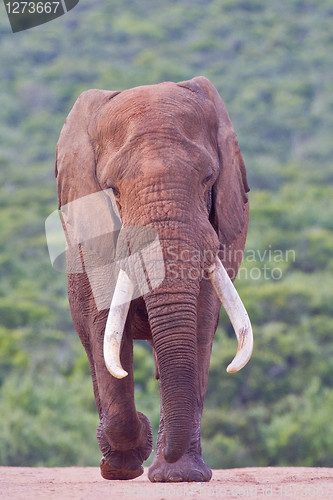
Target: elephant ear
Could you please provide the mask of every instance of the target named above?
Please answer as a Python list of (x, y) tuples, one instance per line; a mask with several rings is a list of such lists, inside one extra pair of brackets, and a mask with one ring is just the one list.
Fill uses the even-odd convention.
[[(89, 130), (97, 136), (96, 130), (101, 129), (101, 125), (98, 120), (100, 111), (119, 92), (115, 92), (93, 89), (82, 93), (75, 103), (64, 124), (57, 144), (56, 155), (55, 173), (57, 180), (59, 208), (62, 214), (62, 220), (67, 242), (67, 272), (81, 272), (81, 266), (77, 249), (79, 244), (85, 256), (85, 263), (86, 271), (91, 261), (91, 268), (98, 261), (102, 263), (110, 259), (109, 254), (105, 255), (107, 248), (111, 248), (115, 254), (115, 240), (121, 225), (107, 191), (103, 191), (96, 176), (96, 161), (94, 148), (98, 147), (92, 140)], [(87, 255), (89, 251), (91, 256), (89, 261)]]
[(120, 93), (93, 89), (84, 92), (79, 96), (67, 118), (60, 134), (56, 149), (56, 154), (55, 173), (57, 180), (59, 209), (70, 202), (101, 190), (96, 175), (96, 164), (94, 150), (88, 130), (99, 109), (113, 97)]
[(212, 206), (210, 220), (218, 235), (220, 243), (220, 257), (232, 280), (236, 277), (242, 258), (245, 245), (249, 216), (249, 208), (248, 195), (249, 189), (244, 161), (238, 143), (236, 134), (223, 101), (214, 86), (204, 76), (193, 79), (210, 98), (215, 109), (217, 124), (217, 145), (219, 161), (219, 175), (212, 189)]

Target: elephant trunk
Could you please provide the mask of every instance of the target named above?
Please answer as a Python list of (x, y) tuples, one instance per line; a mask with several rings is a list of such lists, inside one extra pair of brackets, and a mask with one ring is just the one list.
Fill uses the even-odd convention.
[(176, 462), (185, 453), (189, 446), (194, 423), (193, 418), (195, 407), (195, 401), (197, 374), (196, 319), (196, 294), (180, 291), (171, 294), (165, 293), (154, 293), (145, 298), (159, 369), (161, 397), (163, 408), (166, 444), (164, 450), (165, 459), (171, 463)]

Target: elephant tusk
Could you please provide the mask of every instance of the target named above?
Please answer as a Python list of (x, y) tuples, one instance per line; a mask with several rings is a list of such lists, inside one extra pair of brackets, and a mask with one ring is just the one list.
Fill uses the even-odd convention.
[(227, 366), (227, 373), (233, 373), (238, 371), (246, 365), (250, 358), (253, 350), (253, 332), (248, 314), (231, 280), (219, 258), (216, 258), (215, 262), (208, 270), (208, 274), (211, 282), (223, 306), (227, 313), (232, 324), (237, 338), (238, 344), (237, 352), (232, 362)]
[(113, 376), (119, 379), (126, 377), (129, 374), (122, 368), (120, 360), (120, 349), (125, 323), (127, 318), (128, 312), (134, 289), (134, 285), (126, 273), (122, 270), (120, 270), (110, 308), (106, 324), (104, 338), (104, 358), (107, 369)]

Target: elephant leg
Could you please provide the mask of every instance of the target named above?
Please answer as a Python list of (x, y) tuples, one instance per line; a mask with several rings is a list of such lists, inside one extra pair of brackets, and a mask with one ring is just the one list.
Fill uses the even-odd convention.
[(143, 473), (142, 463), (149, 457), (152, 449), (152, 433), (149, 420), (141, 413), (136, 411), (134, 399), (133, 360), (133, 344), (131, 335), (125, 327), (121, 352), (121, 359), (122, 365), (128, 373), (128, 376), (120, 380), (112, 376), (108, 371), (104, 362), (103, 345), (105, 327), (108, 311), (97, 311), (92, 295), (90, 286), (87, 276), (83, 274), (69, 275), (69, 297), (74, 324), (87, 354), (89, 360), (96, 404), (99, 413), (100, 421), (97, 431), (97, 438), (99, 446), (103, 454), (100, 464), (101, 474), (105, 479), (133, 479)]
[(100, 448), (103, 454), (100, 464), (101, 474), (106, 479), (133, 479), (143, 473), (142, 463), (149, 457), (152, 449), (152, 433), (150, 423), (146, 416), (136, 411), (134, 399), (133, 358), (133, 344), (132, 339), (125, 330), (121, 350), (121, 364), (128, 374), (124, 379), (118, 379), (112, 376), (108, 371), (105, 364), (103, 354), (103, 340), (105, 324), (104, 319), (101, 323), (102, 327), (99, 332), (98, 339), (94, 341), (94, 360), (97, 384), (101, 407), (100, 422), (97, 431), (97, 437)]
[[(165, 461), (163, 454), (163, 449), (165, 445), (163, 406), (163, 395), (161, 391), (161, 409), (160, 422), (156, 446), (156, 452), (153, 463), (149, 469), (148, 476), (151, 482), (202, 482), (209, 481), (212, 476), (212, 471), (205, 463), (202, 456), (200, 436), (201, 432), (201, 420), (205, 395), (207, 386), (209, 367), (213, 338), (217, 327), (220, 303), (211, 285), (207, 280), (203, 280), (201, 286), (200, 293), (198, 299), (198, 331), (197, 335), (198, 351), (198, 380), (197, 387), (196, 402), (194, 417), (195, 424), (190, 446), (184, 455), (176, 462), (172, 464)], [(158, 372), (157, 365), (154, 370)], [(155, 355), (155, 366), (157, 362)]]

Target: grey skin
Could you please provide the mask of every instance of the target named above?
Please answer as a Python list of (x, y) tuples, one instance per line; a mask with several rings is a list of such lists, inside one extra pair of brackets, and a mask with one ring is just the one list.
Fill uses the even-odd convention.
[[(158, 234), (165, 266), (165, 278), (159, 286), (131, 302), (124, 330), (120, 354), (121, 365), (129, 374), (121, 379), (114, 378), (106, 367), (103, 356), (103, 342), (108, 309), (98, 310), (87, 273), (68, 272), (68, 293), (73, 322), (88, 356), (100, 423), (96, 435), (103, 455), (100, 466), (102, 476), (107, 479), (132, 479), (143, 473), (142, 463), (152, 451), (152, 435), (149, 419), (135, 409), (133, 370), (133, 339), (145, 339), (152, 344), (161, 396), (161, 416), (154, 461), (149, 470), (149, 480), (154, 481), (209, 481), (212, 473), (201, 457), (200, 428), (213, 338), (217, 327), (221, 303), (207, 276), (207, 269), (212, 265), (217, 253), (232, 280), (236, 277), (245, 244), (249, 213), (248, 190), (245, 167), (233, 127), (223, 102), (214, 86), (203, 76), (184, 82), (143, 86), (121, 92), (90, 90), (81, 94), (66, 120), (57, 145), (56, 172), (60, 207), (89, 194), (112, 188), (124, 229), (131, 227), (151, 228)], [(98, 210), (91, 213), (91, 220), (98, 225)], [(129, 276), (134, 277), (135, 270), (127, 269)], [(80, 247), (82, 265), (84, 256)]]

